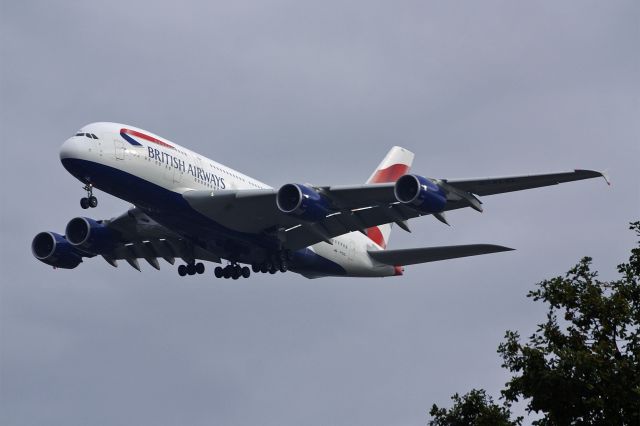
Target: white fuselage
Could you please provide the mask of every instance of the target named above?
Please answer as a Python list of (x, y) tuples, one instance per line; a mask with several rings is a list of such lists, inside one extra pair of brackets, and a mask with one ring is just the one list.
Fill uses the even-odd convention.
[[(71, 158), (95, 163), (128, 173), (164, 189), (179, 194), (192, 190), (249, 190), (272, 188), (264, 183), (147, 131), (130, 126), (113, 123), (92, 123), (80, 129), (76, 135), (68, 139), (61, 148), (60, 155), (62, 159)], [(371, 259), (367, 251), (383, 249), (361, 232), (352, 232), (332, 239), (333, 244), (322, 242), (308, 248), (316, 254), (341, 266), (349, 276), (377, 277), (398, 275), (402, 273), (401, 269), (392, 266), (380, 264)]]

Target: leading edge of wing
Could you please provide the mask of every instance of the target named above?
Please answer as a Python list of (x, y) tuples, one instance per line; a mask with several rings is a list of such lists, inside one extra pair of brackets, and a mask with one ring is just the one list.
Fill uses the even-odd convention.
[(376, 261), (385, 264), (395, 266), (403, 266), (431, 262), (463, 257), (494, 253), (515, 250), (515, 249), (498, 245), (484, 244), (473, 244), (469, 245), (444, 246), (416, 248), (392, 250), (368, 251), (369, 256)]
[(610, 181), (606, 173), (594, 170), (578, 169), (571, 171), (541, 174), (513, 176), (506, 176), (482, 178), (462, 179), (448, 179), (444, 180), (445, 183), (461, 190), (482, 196), (490, 195), (554, 185), (562, 183), (594, 178), (601, 177), (610, 185)]

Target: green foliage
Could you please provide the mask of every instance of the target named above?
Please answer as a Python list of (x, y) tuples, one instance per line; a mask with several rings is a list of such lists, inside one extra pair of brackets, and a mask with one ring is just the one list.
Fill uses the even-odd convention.
[[(632, 250), (629, 262), (618, 265), (620, 279), (610, 282), (599, 281), (597, 272), (591, 270), (591, 258), (586, 257), (565, 275), (543, 281), (526, 296), (548, 307), (545, 323), (539, 324), (535, 333), (524, 344), (517, 332), (508, 331), (498, 349), (503, 361), (502, 366), (514, 374), (502, 392), (503, 406), (497, 406), (484, 390), (473, 390), (462, 397), (453, 395), (454, 406), (448, 411), (433, 405), (430, 414), (433, 418), (430, 426), (459, 425), (519, 425), (523, 419), (510, 420), (510, 405), (520, 399), (527, 401), (527, 410), (542, 415), (533, 425), (640, 425), (640, 243)], [(640, 222), (635, 222), (629, 227), (640, 237)]]
[(457, 393), (453, 396), (454, 406), (449, 410), (437, 407), (434, 403), (429, 413), (433, 418), (429, 423), (430, 426), (466, 426), (470, 425), (487, 426), (509, 426), (521, 424), (522, 418), (518, 418), (514, 420), (509, 419), (511, 414), (508, 406), (500, 406), (494, 403), (492, 398), (486, 395), (485, 390), (474, 390), (460, 397)]
[[(618, 281), (604, 282), (597, 279), (597, 272), (591, 271), (591, 258), (586, 257), (563, 277), (558, 277), (543, 281), (527, 295), (535, 301), (541, 301), (548, 306), (546, 322), (539, 324), (536, 332), (523, 344), (517, 332), (508, 331), (498, 350), (503, 360), (503, 366), (515, 374), (502, 393), (507, 402), (516, 402), (520, 397), (528, 401), (527, 410), (542, 413), (544, 417), (533, 424), (542, 425), (569, 424), (599, 425), (604, 424), (629, 425), (640, 425), (640, 247), (633, 249), (629, 262), (617, 266), (621, 277)], [(640, 236), (640, 222), (631, 223), (631, 228)]]

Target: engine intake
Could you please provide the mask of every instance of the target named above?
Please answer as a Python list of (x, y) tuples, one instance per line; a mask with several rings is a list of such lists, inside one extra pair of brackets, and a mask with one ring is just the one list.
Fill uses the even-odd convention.
[(309, 186), (301, 184), (285, 184), (279, 189), (276, 199), (276, 203), (279, 210), (284, 213), (301, 219), (305, 221), (313, 222), (321, 220), (329, 214), (331, 209), (327, 200), (314, 189)]
[(75, 247), (92, 254), (101, 254), (111, 250), (115, 244), (115, 240), (112, 232), (107, 226), (92, 219), (83, 217), (78, 217), (71, 220), (68, 224), (65, 231), (67, 240)]
[(34, 237), (31, 247), (33, 255), (39, 260), (49, 265), (60, 268), (68, 269), (72, 269), (78, 266), (82, 261), (82, 255), (66, 240), (64, 236), (51, 232), (41, 232)]
[(408, 174), (399, 178), (394, 187), (394, 194), (397, 200), (402, 203), (410, 206), (424, 213), (438, 213), (443, 211), (447, 201), (445, 192), (437, 184), (422, 176)]

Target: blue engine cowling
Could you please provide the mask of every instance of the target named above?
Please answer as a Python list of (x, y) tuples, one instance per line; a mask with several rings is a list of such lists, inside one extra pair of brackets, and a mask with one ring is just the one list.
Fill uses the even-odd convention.
[(78, 217), (71, 220), (68, 224), (65, 231), (67, 240), (75, 247), (83, 251), (93, 254), (103, 254), (112, 250), (115, 245), (115, 239), (112, 231), (107, 226), (92, 219), (83, 217)]
[(279, 210), (284, 213), (301, 219), (305, 221), (314, 222), (324, 219), (331, 211), (328, 201), (314, 189), (306, 185), (300, 184), (285, 184), (279, 190), (277, 194), (276, 203)]
[(399, 202), (406, 204), (424, 213), (438, 213), (443, 211), (447, 201), (445, 192), (437, 184), (426, 178), (418, 175), (407, 174), (401, 177), (396, 181), (394, 189), (394, 195)]
[(68, 269), (72, 269), (78, 266), (82, 261), (83, 255), (71, 244), (67, 240), (64, 236), (51, 232), (41, 232), (35, 236), (32, 242), (32, 253), (37, 259), (49, 265), (60, 268)]

